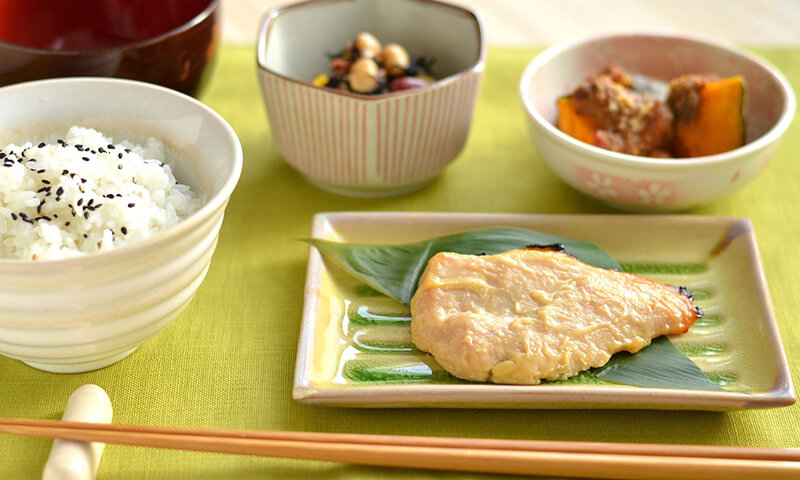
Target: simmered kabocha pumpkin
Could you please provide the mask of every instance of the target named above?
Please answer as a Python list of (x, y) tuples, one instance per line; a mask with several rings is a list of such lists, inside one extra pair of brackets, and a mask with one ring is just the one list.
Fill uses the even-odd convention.
[(581, 115), (577, 112), (570, 96), (560, 97), (557, 103), (558, 113), (558, 128), (562, 131), (579, 140), (589, 144), (594, 144), (595, 134), (597, 130), (596, 123), (591, 116)]
[(678, 157), (693, 157), (718, 154), (729, 151), (745, 144), (745, 124), (743, 111), (744, 105), (745, 86), (743, 76), (733, 77), (706, 82), (697, 90), (698, 102), (695, 109), (684, 115), (675, 111), (675, 121), (673, 147), (673, 154)]
[[(655, 157), (695, 157), (722, 153), (742, 146), (745, 142), (744, 100), (745, 86), (743, 77), (738, 76), (722, 79), (712, 75), (683, 75), (672, 80), (666, 89), (661, 81), (639, 78), (650, 86), (659, 85), (663, 88), (636, 89), (630, 74), (616, 67), (610, 67), (582, 83), (572, 94), (559, 98), (557, 102), (558, 116), (557, 125), (560, 130), (581, 141), (609, 150), (636, 155)], [(651, 93), (660, 90), (668, 92), (666, 98), (654, 98)]]

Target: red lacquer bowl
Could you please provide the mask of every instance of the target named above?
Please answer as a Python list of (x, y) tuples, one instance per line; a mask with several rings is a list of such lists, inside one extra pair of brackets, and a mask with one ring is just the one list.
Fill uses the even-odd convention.
[(45, 78), (76, 76), (108, 76), (139, 80), (158, 84), (196, 96), (208, 73), (208, 66), (216, 47), (219, 0), (3, 0), (0, 4), (0, 85)]

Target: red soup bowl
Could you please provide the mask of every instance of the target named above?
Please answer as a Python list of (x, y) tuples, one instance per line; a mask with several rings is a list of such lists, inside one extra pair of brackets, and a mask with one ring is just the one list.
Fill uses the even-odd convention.
[(217, 41), (217, 20), (220, 0), (3, 0), (0, 4), (0, 85), (53, 77), (96, 76), (127, 78), (158, 84), (193, 95), (197, 94), (207, 76), (209, 63), (213, 56)]

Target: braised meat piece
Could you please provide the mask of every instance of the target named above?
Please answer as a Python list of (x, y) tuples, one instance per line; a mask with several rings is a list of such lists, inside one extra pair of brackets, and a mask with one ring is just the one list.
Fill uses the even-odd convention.
[(577, 113), (592, 119), (597, 128), (594, 140), (596, 146), (623, 153), (643, 156), (668, 157), (673, 134), (672, 122), (673, 118), (672, 112), (664, 103), (657, 99), (634, 90), (632, 77), (622, 69), (615, 67), (610, 67), (599, 74), (591, 77), (577, 88), (571, 97)]
[(696, 118), (699, 110), (700, 100), (700, 92), (705, 85), (711, 82), (719, 80), (719, 77), (712, 75), (703, 75), (692, 74), (688, 75), (683, 75), (674, 79), (669, 82), (669, 94), (667, 102), (677, 121), (690, 121)]

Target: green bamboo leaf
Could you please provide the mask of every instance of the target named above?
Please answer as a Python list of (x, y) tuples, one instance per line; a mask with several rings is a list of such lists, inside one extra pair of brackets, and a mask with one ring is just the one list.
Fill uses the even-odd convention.
[(495, 254), (531, 245), (545, 245), (562, 244), (568, 253), (588, 264), (603, 268), (621, 269), (620, 265), (605, 252), (593, 244), (517, 228), (491, 228), (460, 233), (404, 245), (366, 245), (342, 243), (316, 239), (307, 240), (328, 258), (333, 260), (347, 271), (377, 290), (408, 305), (417, 287), (418, 281), (430, 258), (442, 251), (464, 254)]
[[(449, 235), (409, 244), (397, 245), (376, 245), (350, 244), (317, 239), (307, 240), (328, 259), (340, 265), (343, 269), (373, 288), (408, 305), (416, 289), (420, 277), (431, 257), (442, 251), (464, 254), (495, 254), (531, 245), (543, 246), (557, 244), (563, 245), (566, 252), (588, 264), (603, 268), (622, 270), (621, 266), (604, 251), (593, 244), (517, 228), (492, 228)], [(589, 373), (606, 380), (631, 386), (720, 390), (688, 357), (681, 353), (665, 336), (654, 340), (650, 346), (633, 355), (625, 353), (615, 354), (608, 364)]]
[(597, 376), (620, 384), (659, 388), (675, 388), (699, 390), (723, 390), (714, 383), (700, 370), (698, 366), (677, 349), (673, 343), (665, 336), (655, 338), (649, 346), (634, 354), (623, 352), (614, 355), (606, 365), (592, 372)]

